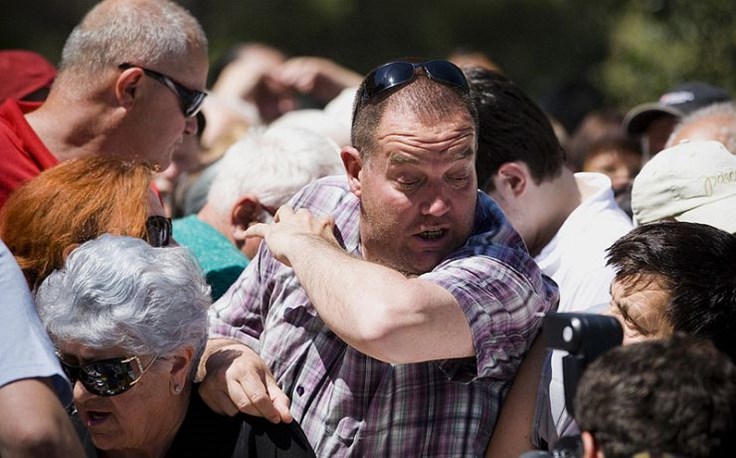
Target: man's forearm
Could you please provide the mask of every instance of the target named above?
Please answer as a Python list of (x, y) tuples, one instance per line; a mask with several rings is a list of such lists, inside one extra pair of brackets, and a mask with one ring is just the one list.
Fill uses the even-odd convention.
[(320, 316), (330, 329), (356, 349), (379, 359), (398, 363), (457, 357), (473, 356), (474, 352), (467, 320), (453, 296), (437, 285), (415, 278), (408, 278), (396, 270), (351, 256), (342, 249), (317, 236), (303, 235), (294, 238), (288, 254), (289, 261)]

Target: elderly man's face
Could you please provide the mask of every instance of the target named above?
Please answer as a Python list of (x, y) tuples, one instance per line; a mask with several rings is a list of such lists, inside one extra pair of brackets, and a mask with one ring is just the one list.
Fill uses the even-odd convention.
[[(73, 387), (74, 402), (79, 414), (80, 419), (87, 429), (96, 448), (107, 451), (134, 450), (146, 449), (167, 437), (171, 430), (175, 430), (177, 425), (169, 424), (166, 419), (176, 420), (169, 414), (173, 404), (168, 373), (165, 360), (160, 359), (155, 361), (133, 386), (123, 393), (114, 396), (104, 397), (91, 393), (80, 382), (76, 382)], [(74, 365), (84, 364), (116, 358), (132, 356), (119, 348), (99, 350), (76, 343), (63, 343), (58, 345), (59, 352), (64, 362)], [(145, 367), (151, 363), (153, 355), (140, 356), (141, 364)], [(136, 377), (140, 375), (136, 367)]]
[(617, 318), (620, 322), (624, 330), (624, 336), (623, 345), (646, 340), (663, 338), (669, 336), (673, 333), (673, 329), (665, 317), (664, 312), (670, 297), (670, 293), (665, 287), (661, 279), (654, 275), (641, 275), (631, 278), (614, 280), (611, 287), (611, 302), (609, 310), (609, 314)]
[[(196, 117), (186, 118), (182, 112), (180, 98), (169, 88), (160, 82), (150, 78), (145, 78), (144, 82), (149, 96), (146, 103), (136, 115), (136, 131), (131, 139), (131, 149), (138, 149), (132, 153), (149, 163), (158, 165), (161, 170), (165, 170), (171, 162), (172, 154), (181, 148), (185, 135), (196, 135), (198, 127)], [(208, 64), (206, 51), (198, 50), (192, 52), (189, 60), (179, 65), (164, 65), (160, 68), (152, 69), (166, 75), (170, 78), (190, 89), (204, 90), (206, 83)]]
[(412, 113), (406, 113), (388, 108), (376, 132), (377, 144), (376, 150), (367, 154), (360, 175), (361, 190), (355, 194), (361, 198), (361, 239), (364, 256), (369, 260), (383, 264), (408, 274), (420, 274), (430, 271), (446, 256), (464, 244), (472, 229), (477, 196), (474, 164), (476, 148), (476, 134), (473, 120), (465, 110), (437, 122), (426, 123)]

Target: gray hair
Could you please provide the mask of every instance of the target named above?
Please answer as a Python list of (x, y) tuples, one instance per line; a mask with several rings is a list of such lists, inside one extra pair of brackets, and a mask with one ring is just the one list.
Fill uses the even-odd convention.
[(340, 149), (335, 142), (320, 134), (301, 128), (282, 126), (274, 126), (264, 130), (254, 128), (243, 138), (230, 147), (223, 158), (220, 170), (209, 191), (208, 199), (220, 216), (229, 215), (236, 202), (245, 194), (254, 194), (263, 205), (278, 207), (284, 204), (301, 188), (322, 177), (344, 172), (339, 155)]
[(180, 246), (155, 248), (140, 239), (105, 234), (76, 248), (66, 260), (65, 267), (52, 273), (40, 286), (36, 298), (39, 315), (53, 341), (74, 342), (90, 347), (102, 349), (120, 347), (133, 355), (155, 354), (167, 357), (183, 347), (193, 347), (195, 357), (192, 367), (192, 377), (207, 340), (207, 310), (211, 304), (208, 287), (198, 264), (186, 248)]
[(82, 73), (89, 78), (105, 69), (125, 63), (155, 67), (163, 63), (184, 63), (192, 50), (197, 49), (207, 50), (207, 39), (203, 30), (197, 20), (183, 7), (168, 0), (105, 0), (89, 11), (81, 23), (77, 25), (68, 38), (63, 49), (59, 73), (61, 78), (65, 72)]
[[(731, 152), (736, 154), (736, 102), (730, 101), (708, 105), (693, 112), (680, 120), (669, 137), (665, 147), (668, 148), (686, 139), (680, 137), (683, 130), (697, 122), (703, 121), (709, 118), (717, 118), (724, 117), (730, 120), (727, 124), (714, 122), (715, 120), (710, 121), (712, 129), (707, 132), (710, 139), (719, 141)], [(699, 138), (696, 140), (703, 140), (706, 138)]]

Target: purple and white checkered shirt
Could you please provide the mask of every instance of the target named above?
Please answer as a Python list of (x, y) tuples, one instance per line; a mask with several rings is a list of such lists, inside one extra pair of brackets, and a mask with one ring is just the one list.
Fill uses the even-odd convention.
[[(473, 358), (406, 364), (388, 364), (370, 357), (347, 345), (322, 322), (292, 269), (275, 260), (264, 246), (232, 287), (210, 310), (210, 336), (236, 338), (257, 351), (270, 367), (278, 383), (292, 401), (291, 412), (300, 423), (318, 456), (404, 457), (409, 456), (483, 456), (503, 399), (522, 359), (542, 323), (537, 312), (547, 312), (557, 304), (557, 287), (541, 273), (501, 211), (485, 194), (479, 193), (473, 232), (466, 244), (421, 278), (442, 286), (455, 297), (468, 318), (477, 355)], [(289, 204), (294, 208), (306, 208), (316, 215), (333, 215), (346, 252), (359, 257), (359, 201), (349, 190), (345, 177), (327, 177), (302, 190)], [(354, 285), (356, 295), (360, 293), (360, 285)]]

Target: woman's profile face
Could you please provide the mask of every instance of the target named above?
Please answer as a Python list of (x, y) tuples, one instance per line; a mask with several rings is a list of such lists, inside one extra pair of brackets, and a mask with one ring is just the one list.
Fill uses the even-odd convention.
[[(101, 450), (153, 450), (159, 447), (165, 447), (178, 428), (176, 416), (166, 414), (172, 410), (172, 403), (185, 402), (182, 396), (173, 396), (171, 392), (170, 363), (165, 359), (157, 358), (153, 355), (132, 355), (120, 348), (97, 349), (71, 342), (57, 344), (59, 354), (64, 364), (74, 366), (83, 366), (87, 369), (98, 369), (107, 374), (127, 374), (126, 369), (130, 369), (135, 381), (125, 392), (111, 396), (101, 396), (90, 391), (81, 381), (73, 380), (73, 398), (81, 421), (89, 432), (95, 447)], [(115, 363), (128, 360), (133, 356), (138, 356), (138, 361), (134, 359), (121, 365)], [(91, 363), (101, 362), (98, 368)], [(73, 366), (71, 372), (76, 370)]]

